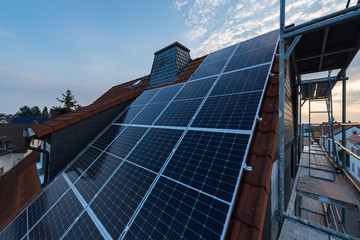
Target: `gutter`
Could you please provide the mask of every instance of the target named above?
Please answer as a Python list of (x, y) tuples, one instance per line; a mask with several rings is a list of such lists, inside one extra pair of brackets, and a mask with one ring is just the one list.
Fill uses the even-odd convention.
[(27, 149), (39, 152), (45, 154), (44, 171), (44, 181), (41, 185), (42, 188), (48, 181), (48, 170), (50, 154), (49, 152), (41, 148), (41, 145), (39, 148), (35, 148), (30, 146), (31, 140), (35, 138), (33, 137), (36, 136), (35, 132), (30, 128), (26, 129), (24, 129), (23, 134), (25, 142), (25, 145)]

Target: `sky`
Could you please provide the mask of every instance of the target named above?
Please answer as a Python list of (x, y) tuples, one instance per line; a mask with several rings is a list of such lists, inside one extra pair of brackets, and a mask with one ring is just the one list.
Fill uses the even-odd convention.
[[(73, 92), (78, 103), (84, 106), (90, 104), (113, 86), (132, 80), (150, 73), (155, 52), (177, 40), (191, 50), (190, 54), (192, 59), (278, 28), (279, 24), (279, 0), (248, 0), (244, 1), (222, 0), (190, 0), (118, 1), (95, 1), (91, 0), (63, 1), (35, 1), (17, 0), (15, 1), (0, 1), (0, 94), (2, 98), (0, 106), (0, 113), (14, 114), (23, 105), (44, 107), (61, 106), (57, 100), (68, 88)], [(286, 5), (286, 24), (294, 23), (298, 24), (344, 8), (347, 1), (339, 0), (319, 0), (315, 1), (295, 0), (287, 0)], [(356, 56), (347, 73), (350, 79), (347, 84), (347, 120), (360, 121), (360, 56)], [(334, 107), (341, 109), (341, 84), (334, 88)], [(335, 120), (341, 120), (341, 111), (335, 111)], [(357, 1), (352, 1), (352, 6)]]

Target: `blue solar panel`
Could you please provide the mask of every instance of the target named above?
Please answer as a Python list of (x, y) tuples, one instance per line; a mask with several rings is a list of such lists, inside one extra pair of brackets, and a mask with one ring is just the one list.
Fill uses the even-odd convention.
[(106, 153), (102, 154), (95, 162), (76, 183), (75, 186), (86, 202), (89, 203), (91, 199), (95, 196), (98, 191), (107, 180), (114, 172), (117, 167), (124, 161), (120, 159)]
[(219, 50), (209, 54), (203, 62), (203, 64), (207, 64), (210, 63), (215, 62), (221, 59), (228, 59), (233, 51), (235, 49), (236, 45), (232, 45), (232, 46), (227, 47), (223, 49)]
[(231, 202), (246, 150), (248, 145), (249, 135), (194, 131), (188, 131), (164, 171), (164, 175), (200, 190), (222, 199), (230, 203)]
[(99, 239), (104, 239), (94, 223), (91, 219), (87, 212), (84, 212), (71, 228), (66, 234), (63, 239), (66, 240), (75, 240), (73, 239), (80, 240), (91, 240), (91, 239), (95, 240)]
[(171, 100), (180, 89), (183, 85), (184, 84), (178, 84), (176, 85), (175, 85), (163, 88), (161, 90), (151, 101), (151, 103), (168, 102)]
[(136, 124), (151, 125), (163, 110), (166, 106), (169, 103), (156, 103), (152, 104), (148, 104), (137, 116), (133, 121), (132, 124)]
[(225, 72), (231, 71), (248, 67), (265, 63), (272, 61), (273, 56), (276, 44), (271, 44), (273, 45), (270, 45), (255, 49), (251, 51), (247, 52), (237, 55), (233, 56), (233, 57), (227, 66), (225, 70)]
[(125, 239), (216, 239), (220, 239), (224, 230), (224, 226), (228, 212), (229, 205), (177, 183), (165, 178), (161, 177), (154, 188), (130, 227), (125, 236)]
[(68, 178), (73, 182), (75, 182), (81, 175), (90, 165), (101, 153), (101, 151), (97, 149), (90, 147), (85, 152), (81, 154), (77, 160), (65, 171)]
[(266, 64), (261, 66), (239, 71), (230, 73), (224, 74), (220, 77), (210, 95), (211, 96), (227, 94), (238, 93), (257, 90), (262, 90), (267, 79), (268, 74), (269, 70), (270, 64)]
[(231, 129), (251, 130), (253, 126), (256, 115), (259, 105), (259, 101), (263, 91), (256, 91), (256, 92), (228, 95), (217, 96), (208, 98), (202, 107), (199, 113), (195, 119), (191, 126), (194, 127), (210, 128)]
[(27, 232), (27, 210), (25, 210), (3, 231), (0, 234), (0, 239), (21, 239)]
[(82, 205), (77, 199), (74, 193), (70, 189), (55, 205), (41, 220), (29, 233), (29, 239), (58, 239), (64, 234), (67, 229), (77, 217), (83, 209)]
[(226, 58), (225, 58), (218, 61), (206, 64), (201, 64), (199, 67), (193, 74), (189, 81), (191, 81), (202, 78), (214, 75), (219, 74), (224, 66), (228, 59)]
[(109, 234), (116, 240), (122, 232), (142, 200), (143, 197), (155, 178), (155, 174), (142, 168), (133, 165), (129, 163), (125, 162), (119, 169), (115, 175), (114, 175), (95, 199), (90, 206)]
[(199, 106), (202, 101), (202, 99), (194, 99), (190, 100), (187, 100), (175, 101), (171, 103), (160, 117), (155, 123), (155, 125), (172, 126), (179, 126), (186, 127), (197, 110)]
[(93, 146), (102, 150), (104, 150), (123, 129), (123, 127), (114, 125), (112, 125), (93, 143)]
[(134, 101), (132, 105), (134, 106), (135, 105), (141, 105), (149, 103), (152, 98), (157, 94), (160, 89), (152, 89), (154, 90), (149, 90), (144, 92)]
[(116, 121), (116, 123), (122, 123), (127, 124), (131, 122), (144, 107), (146, 105), (131, 105)]
[(160, 129), (151, 129), (140, 142), (137, 146), (128, 157), (127, 160), (146, 168), (153, 171), (158, 172), (162, 167), (167, 158), (173, 149), (175, 145), (182, 134), (184, 132), (180, 130)]
[(204, 79), (197, 81), (195, 81), (187, 83), (179, 93), (174, 100), (179, 100), (190, 99), (194, 98), (205, 97), (211, 87), (214, 83), (216, 79), (216, 77), (211, 77), (209, 78)]
[(127, 127), (119, 136), (109, 147), (106, 151), (124, 159), (135, 145), (145, 133), (148, 129), (149, 128), (137, 127)]
[(65, 180), (63, 176), (61, 176), (55, 180), (33, 203), (29, 205), (28, 210), (28, 220), (29, 228), (33, 227), (42, 216), (51, 208), (68, 189), (68, 185)]

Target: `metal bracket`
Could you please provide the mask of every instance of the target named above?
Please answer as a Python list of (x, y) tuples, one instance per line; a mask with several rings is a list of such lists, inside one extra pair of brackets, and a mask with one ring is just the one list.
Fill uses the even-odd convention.
[(261, 117), (257, 116), (256, 119), (258, 122), (262, 122), (263, 120)]
[(286, 58), (284, 59), (288, 59), (295, 47), (299, 41), (301, 39), (302, 35), (297, 35), (292, 42), (290, 46), (286, 52), (284, 57)]
[(246, 171), (250, 172), (254, 169), (250, 166), (245, 165), (244, 168), (245, 172)]

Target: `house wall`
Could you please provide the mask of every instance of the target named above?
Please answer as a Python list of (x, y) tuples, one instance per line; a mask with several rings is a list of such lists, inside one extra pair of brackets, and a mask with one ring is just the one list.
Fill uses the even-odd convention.
[(18, 163), (24, 158), (24, 153), (8, 153), (8, 154), (0, 156), (0, 168), (4, 167), (4, 173), (6, 173), (8, 171)]
[[(346, 137), (349, 137), (355, 134), (360, 132), (360, 130), (357, 126), (353, 126), (346, 130)], [(325, 140), (324, 138), (325, 143), (325, 145), (323, 141), (323, 144), (324, 148), (331, 152), (333, 148), (331, 143), (330, 141), (330, 145), (328, 141), (330, 140)], [(334, 138), (335, 142), (337, 142), (341, 143), (342, 137), (342, 132), (340, 132), (336, 134), (335, 133)], [(338, 152), (341, 148), (340, 147), (336, 145), (336, 149)]]
[[(348, 171), (350, 174), (360, 182), (360, 160), (359, 160), (350, 154), (350, 165)], [(347, 141), (347, 148), (355, 154), (359, 156), (360, 156), (360, 145), (356, 145)]]
[(120, 113), (133, 101), (128, 101), (108, 109), (90, 117), (73, 124), (69, 126), (59, 130), (51, 134), (50, 147), (49, 179), (50, 180), (56, 176), (61, 170), (65, 168), (67, 164), (71, 162), (73, 158), (81, 152), (103, 129)]
[[(297, 122), (295, 113), (296, 109), (296, 97), (297, 99), (296, 88), (294, 85), (294, 76), (289, 68), (286, 75), (285, 84), (284, 121), (284, 136), (285, 158), (285, 170), (284, 179), (285, 187), (284, 191), (285, 203), (285, 210), (289, 201), (294, 180), (296, 174), (295, 163), (295, 131)], [(277, 144), (273, 165), (271, 179), (270, 197), (268, 199), (268, 205), (271, 206), (267, 211), (264, 227), (264, 230), (267, 235), (263, 235), (263, 239), (277, 239), (279, 234), (280, 224), (275, 218), (278, 201), (278, 173), (279, 145)], [(278, 138), (277, 143), (279, 142)]]

